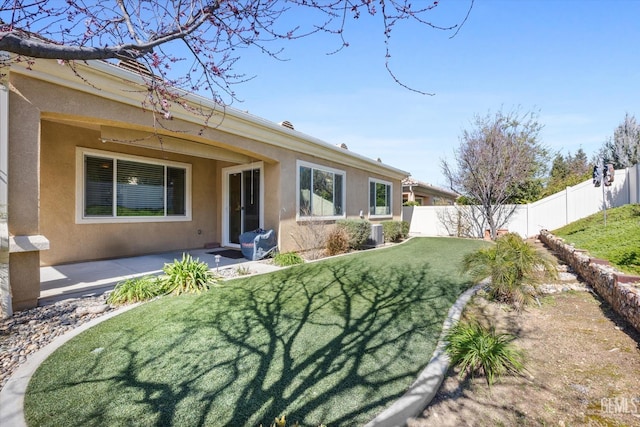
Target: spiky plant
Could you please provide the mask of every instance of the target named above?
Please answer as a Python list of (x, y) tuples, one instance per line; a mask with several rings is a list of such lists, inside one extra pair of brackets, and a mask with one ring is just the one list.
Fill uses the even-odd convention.
[(446, 342), (445, 350), (451, 360), (452, 365), (459, 365), (461, 369), (460, 374), (461, 379), (467, 373), (473, 377), (478, 373), (483, 374), (489, 387), (501, 376), (507, 374), (516, 374), (524, 370), (523, 353), (513, 345), (514, 336), (507, 334), (497, 334), (494, 327), (486, 328), (476, 322), (459, 322), (450, 329), (446, 336)]
[(161, 282), (157, 276), (144, 276), (142, 277), (127, 279), (118, 283), (108, 297), (107, 302), (116, 305), (139, 302), (151, 299), (164, 293)]
[(496, 240), (495, 245), (466, 255), (463, 260), (462, 267), (474, 280), (479, 281), (489, 277), (491, 281), (489, 288), (489, 295), (495, 300), (513, 305), (518, 310), (533, 299), (537, 292), (537, 285), (546, 278), (557, 278), (557, 264), (555, 260), (525, 241), (517, 233), (507, 233)]
[(184, 253), (181, 261), (175, 260), (173, 263), (165, 264), (163, 270), (165, 274), (162, 278), (163, 286), (167, 293), (173, 293), (177, 295), (184, 293), (198, 293), (219, 282), (220, 278), (210, 271), (209, 266), (205, 263), (193, 258), (190, 254)]

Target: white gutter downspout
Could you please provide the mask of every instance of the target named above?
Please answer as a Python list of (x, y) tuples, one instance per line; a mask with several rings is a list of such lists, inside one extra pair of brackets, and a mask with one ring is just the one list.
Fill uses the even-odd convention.
[[(3, 80), (0, 80), (0, 314), (4, 317), (9, 317), (13, 315), (12, 306), (11, 291), (9, 279), (9, 262), (10, 244), (8, 228), (8, 169), (9, 103), (9, 90), (7, 86), (9, 67), (0, 67), (1, 72), (7, 72)], [(0, 52), (0, 62), (6, 59), (7, 55), (5, 52)]]

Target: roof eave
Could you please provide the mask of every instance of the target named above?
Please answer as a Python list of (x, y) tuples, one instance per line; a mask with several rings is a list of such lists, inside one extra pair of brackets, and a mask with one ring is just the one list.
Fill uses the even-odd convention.
[[(171, 112), (174, 118), (205, 127), (211, 127), (221, 131), (285, 149), (308, 154), (328, 160), (400, 180), (408, 176), (408, 172), (346, 150), (316, 138), (237, 109), (219, 104), (199, 95), (179, 90), (182, 101), (196, 108), (178, 108), (172, 105)], [(58, 85), (98, 96), (129, 105), (141, 107), (146, 92), (144, 79), (135, 73), (103, 61), (78, 62), (74, 64), (83, 78), (78, 77), (78, 73), (70, 72), (69, 67), (52, 60), (37, 60), (27, 68), (25, 64), (12, 63), (11, 72), (42, 80)], [(212, 117), (206, 120), (204, 115), (195, 113), (198, 110), (203, 110)], [(208, 124), (214, 120), (216, 124)]]

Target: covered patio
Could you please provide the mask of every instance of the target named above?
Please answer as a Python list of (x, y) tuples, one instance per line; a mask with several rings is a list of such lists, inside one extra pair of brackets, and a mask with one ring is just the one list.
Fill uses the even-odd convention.
[[(253, 274), (260, 274), (276, 270), (280, 267), (261, 261), (251, 261), (241, 256), (240, 250), (224, 249), (226, 248), (206, 249), (201, 248), (185, 251), (172, 251), (140, 256), (41, 267), (40, 272), (41, 282), (38, 306), (44, 306), (64, 299), (97, 296), (113, 289), (118, 282), (128, 279), (148, 275), (161, 275), (165, 263), (171, 263), (176, 259), (180, 260), (183, 253), (187, 253), (203, 262), (207, 263), (212, 271), (245, 268)], [(220, 254), (220, 260), (217, 265), (215, 255)]]

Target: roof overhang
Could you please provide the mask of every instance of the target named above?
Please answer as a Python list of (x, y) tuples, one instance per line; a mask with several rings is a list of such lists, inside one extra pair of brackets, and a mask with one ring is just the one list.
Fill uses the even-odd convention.
[(458, 198), (459, 194), (419, 181), (409, 178), (402, 181), (403, 189), (407, 187), (408, 191), (412, 191), (416, 194), (416, 189), (433, 196), (441, 197), (454, 200)]
[[(400, 180), (408, 176), (407, 172), (352, 152), (299, 132), (239, 110), (218, 104), (211, 100), (192, 93), (181, 92), (181, 106), (172, 105), (171, 110), (174, 119), (197, 125), (200, 129), (210, 128), (281, 148), (314, 156), (330, 161)], [(141, 108), (148, 92), (145, 82), (140, 75), (103, 61), (75, 62), (73, 71), (69, 66), (53, 60), (38, 60), (27, 65), (22, 63), (12, 63), (10, 72), (19, 74), (128, 105)], [(176, 138), (176, 143), (192, 139), (193, 135), (182, 135), (184, 138)], [(109, 133), (114, 129), (104, 129)]]

